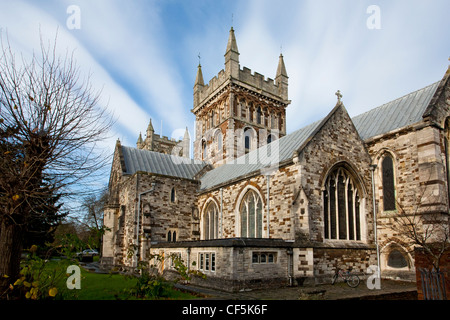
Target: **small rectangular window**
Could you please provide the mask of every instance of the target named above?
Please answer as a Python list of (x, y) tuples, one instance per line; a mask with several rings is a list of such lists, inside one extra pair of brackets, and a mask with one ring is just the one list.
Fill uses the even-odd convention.
[(215, 253), (209, 252), (203, 252), (198, 254), (199, 259), (198, 260), (199, 264), (198, 265), (198, 270), (214, 272), (216, 271), (216, 257)]
[(255, 264), (259, 264), (276, 263), (276, 253), (272, 252), (253, 252), (252, 255), (252, 263)]
[(202, 270), (203, 270), (204, 266), (203, 265), (204, 261), (204, 257), (203, 253), (200, 253), (199, 256), (199, 269)]
[(205, 271), (209, 271), (209, 254), (207, 254), (209, 253), (205, 254)]
[(215, 253), (212, 253), (211, 256), (211, 271), (215, 271)]
[(260, 263), (266, 263), (266, 254), (261, 254), (260, 257)]

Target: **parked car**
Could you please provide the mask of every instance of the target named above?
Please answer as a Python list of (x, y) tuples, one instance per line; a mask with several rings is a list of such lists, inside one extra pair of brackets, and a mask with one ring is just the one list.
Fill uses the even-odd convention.
[(99, 254), (97, 250), (91, 249), (86, 249), (81, 252), (77, 253), (77, 257), (80, 259), (82, 259), (91, 258), (91, 259), (95, 256)]

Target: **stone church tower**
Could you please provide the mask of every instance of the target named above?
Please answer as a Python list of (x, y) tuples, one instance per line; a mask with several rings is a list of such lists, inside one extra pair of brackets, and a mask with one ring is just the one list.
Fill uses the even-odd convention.
[(187, 127), (184, 136), (182, 140), (169, 139), (168, 137), (155, 134), (151, 119), (146, 131), (146, 136), (145, 141), (142, 137), (142, 135), (140, 132), (136, 145), (138, 149), (140, 149), (178, 156), (190, 158), (190, 139), (188, 129)]
[(283, 57), (280, 54), (275, 81), (256, 72), (252, 74), (250, 69), (246, 68), (240, 69), (239, 58), (239, 52), (233, 27), (231, 28), (225, 54), (225, 68), (207, 84), (204, 83), (201, 66), (199, 63), (194, 89), (194, 103), (192, 111), (196, 118), (196, 132), (194, 144), (194, 159), (206, 161), (216, 166), (229, 162), (249, 152), (286, 135), (286, 107), (291, 103), (288, 99), (288, 78)]

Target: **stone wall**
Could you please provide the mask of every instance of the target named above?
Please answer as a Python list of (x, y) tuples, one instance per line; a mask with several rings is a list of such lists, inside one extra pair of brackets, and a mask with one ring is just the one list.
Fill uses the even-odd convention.
[[(231, 239), (206, 240), (204, 241), (154, 244), (150, 249), (151, 254), (165, 255), (165, 260), (161, 271), (174, 271), (170, 257), (173, 253), (179, 256), (190, 270), (200, 271), (207, 279), (192, 276), (191, 283), (201, 286), (210, 287), (226, 291), (237, 291), (249, 289), (255, 289), (272, 288), (291, 285), (296, 286), (312, 285), (330, 282), (337, 266), (351, 269), (355, 272), (362, 274), (371, 265), (376, 265), (376, 253), (373, 247), (364, 246), (347, 248), (297, 247), (294, 242), (290, 242), (279, 239), (262, 239), (235, 238)], [(208, 254), (208, 267), (205, 266), (206, 260)]]
[[(392, 247), (398, 247), (408, 261), (410, 271), (414, 272), (414, 263), (412, 254), (413, 249), (412, 240), (405, 236), (409, 231), (398, 223), (398, 217), (404, 219), (408, 216), (416, 222), (418, 232), (424, 229), (424, 218), (434, 220), (439, 219), (439, 217), (448, 215), (448, 198), (445, 163), (445, 157), (442, 138), (443, 132), (437, 127), (420, 124), (414, 128), (393, 133), (368, 141), (367, 145), (373, 161), (377, 166), (375, 173), (375, 196), (377, 200), (378, 237), (382, 261), (381, 268), (393, 277), (404, 277), (407, 270), (397, 270), (387, 267), (388, 258)], [(383, 204), (382, 169), (382, 162), (385, 156), (389, 156), (393, 159), (395, 188), (396, 210), (384, 211)]]
[[(199, 239), (198, 220), (195, 215), (196, 191), (198, 187), (198, 181), (169, 177), (144, 173), (138, 173), (131, 176), (123, 176), (120, 185), (116, 204), (109, 206), (104, 215), (104, 224), (112, 230), (106, 232), (103, 247), (103, 257), (113, 257), (113, 264), (118, 265), (131, 266), (136, 263), (133, 253), (137, 244), (139, 248), (138, 253), (140, 258), (145, 259), (145, 254), (152, 241), (167, 241), (169, 231), (173, 240), (194, 240)], [(139, 228), (139, 243), (137, 242), (136, 229), (138, 225), (136, 219), (138, 212), (140, 213)], [(137, 210), (140, 199), (141, 210)]]
[[(281, 286), (289, 284), (288, 266), (291, 249), (284, 242), (260, 239), (229, 239), (227, 240), (215, 240), (172, 244), (162, 243), (154, 245), (150, 250), (153, 254), (159, 254), (168, 257), (172, 254), (178, 254), (189, 269), (199, 271), (205, 275), (207, 279), (193, 277), (191, 282), (201, 286), (211, 287), (222, 290), (235, 292), (240, 290)], [(164, 270), (171, 270), (171, 259), (167, 258), (164, 263)], [(208, 254), (208, 267), (205, 266)], [(214, 268), (212, 259), (214, 254)]]
[(336, 268), (346, 269), (360, 275), (366, 273), (368, 267), (372, 265), (377, 266), (376, 257), (376, 250), (372, 247), (365, 247), (359, 248), (355, 247), (353, 248), (314, 248), (314, 272), (316, 283), (330, 283), (333, 275), (335, 274)]
[[(300, 224), (298, 223), (300, 212), (300, 204), (292, 205), (296, 193), (299, 189), (299, 168), (295, 165), (285, 167), (280, 168), (274, 172), (270, 179), (269, 202), (269, 212), (267, 212), (267, 177), (263, 175), (259, 175), (240, 181), (233, 183), (218, 189), (203, 193), (198, 196), (198, 209), (201, 219), (208, 203), (213, 199), (219, 204), (222, 204), (221, 211), (221, 219), (219, 222), (220, 235), (224, 238), (240, 237), (239, 220), (239, 212), (240, 201), (247, 191), (252, 190), (256, 192), (260, 197), (263, 204), (263, 238), (279, 238), (287, 240), (294, 240), (296, 232), (300, 231)], [(309, 223), (305, 220), (303, 228)]]

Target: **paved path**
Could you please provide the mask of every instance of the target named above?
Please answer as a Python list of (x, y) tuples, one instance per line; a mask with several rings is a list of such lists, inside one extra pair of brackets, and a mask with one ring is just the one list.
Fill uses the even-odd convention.
[(204, 295), (206, 299), (246, 300), (317, 300), (363, 299), (402, 300), (412, 300), (416, 299), (416, 292), (417, 288), (415, 282), (406, 282), (382, 279), (381, 284), (381, 290), (369, 290), (363, 280), (357, 288), (350, 288), (344, 283), (338, 283), (334, 285), (320, 285), (308, 287), (287, 287), (268, 290), (256, 290), (233, 293), (224, 292), (215, 290), (188, 285), (187, 286), (177, 285), (182, 289), (192, 291)]

